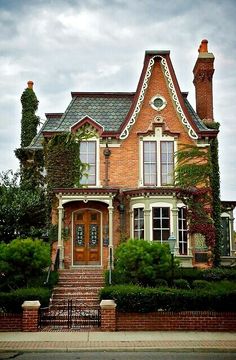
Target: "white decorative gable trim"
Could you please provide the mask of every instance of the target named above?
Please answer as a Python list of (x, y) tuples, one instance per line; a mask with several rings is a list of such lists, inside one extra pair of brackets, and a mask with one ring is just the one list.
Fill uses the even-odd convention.
[(191, 126), (185, 115), (178, 99), (176, 91), (168, 66), (167, 62), (165, 58), (159, 55), (154, 55), (149, 61), (142, 87), (140, 93), (136, 106), (130, 119), (124, 130), (122, 132), (119, 138), (123, 140), (128, 137), (130, 128), (133, 126), (136, 121), (137, 116), (140, 111), (144, 98), (145, 92), (148, 86), (148, 82), (151, 75), (154, 63), (154, 59), (157, 57), (161, 58), (161, 63), (164, 68), (164, 74), (168, 82), (168, 85), (172, 94), (172, 98), (175, 104), (177, 112), (180, 114), (181, 120), (183, 124), (188, 130), (188, 135), (193, 139), (198, 139), (198, 136)]

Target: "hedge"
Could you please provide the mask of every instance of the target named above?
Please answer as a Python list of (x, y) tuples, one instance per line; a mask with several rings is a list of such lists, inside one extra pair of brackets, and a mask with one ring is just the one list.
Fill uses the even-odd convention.
[(42, 307), (48, 306), (50, 297), (52, 292), (48, 289), (44, 288), (21, 288), (23, 289), (19, 289), (9, 292), (0, 292), (0, 312), (11, 313), (20, 313), (22, 312), (22, 308), (21, 306), (25, 300), (39, 300), (40, 303)]
[[(195, 268), (177, 268), (174, 272), (174, 279), (183, 279), (187, 280), (191, 287), (193, 281), (198, 280), (205, 280), (213, 282), (218, 281), (225, 280), (229, 280), (236, 281), (236, 268), (214, 268), (203, 270)], [(123, 284), (127, 284), (127, 282), (125, 277), (114, 269), (112, 272), (112, 284), (115, 285)], [(157, 278), (155, 286), (159, 286), (159, 279), (164, 279), (170, 283), (171, 281), (170, 275), (168, 272), (165, 274), (160, 274), (160, 278)], [(105, 282), (108, 286), (108, 270), (105, 274)], [(132, 284), (130, 280), (129, 284)], [(138, 283), (133, 285), (139, 285)]]
[(195, 289), (187, 290), (171, 288), (144, 288), (139, 286), (129, 285), (117, 285), (103, 288), (100, 292), (100, 299), (112, 299), (116, 302), (118, 310), (122, 312), (141, 312), (143, 313), (164, 310), (163, 311), (213, 311), (236, 311), (235, 305), (236, 301), (236, 290), (221, 291), (223, 289)]

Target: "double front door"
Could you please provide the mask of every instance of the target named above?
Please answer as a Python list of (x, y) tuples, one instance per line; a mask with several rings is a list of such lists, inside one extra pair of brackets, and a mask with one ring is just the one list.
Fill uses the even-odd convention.
[(101, 215), (98, 211), (91, 209), (84, 209), (78, 211), (74, 213), (74, 225), (73, 248), (73, 265), (93, 265), (100, 264), (100, 248), (101, 226)]

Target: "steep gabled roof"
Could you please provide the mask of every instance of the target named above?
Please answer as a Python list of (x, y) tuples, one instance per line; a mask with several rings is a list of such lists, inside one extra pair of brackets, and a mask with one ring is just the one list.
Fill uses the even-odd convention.
[(171, 96), (177, 112), (190, 137), (194, 139), (203, 136), (214, 136), (217, 132), (206, 127), (192, 107), (187, 99), (186, 93), (181, 93), (180, 89), (170, 58), (170, 51), (146, 51), (145, 54), (143, 69), (139, 80), (136, 92), (71, 92), (72, 99), (64, 114), (52, 113), (54, 114), (46, 114), (47, 119), (40, 131), (30, 144), (29, 148), (41, 148), (42, 144), (43, 136), (49, 136), (54, 133), (71, 131), (73, 127), (85, 118), (89, 118), (93, 122), (99, 125), (102, 130), (101, 136), (114, 136), (124, 139), (128, 137), (131, 128), (135, 122), (141, 108), (155, 61), (159, 60), (161, 64)]

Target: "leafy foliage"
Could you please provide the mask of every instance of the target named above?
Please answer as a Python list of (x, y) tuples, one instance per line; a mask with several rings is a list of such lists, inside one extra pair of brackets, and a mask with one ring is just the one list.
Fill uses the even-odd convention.
[(168, 311), (202, 311), (206, 310), (215, 311), (231, 311), (235, 312), (236, 291), (236, 287), (230, 287), (219, 285), (217, 288), (216, 284), (213, 288), (205, 289), (190, 289), (188, 290), (171, 288), (144, 288), (139, 286), (129, 285), (117, 285), (103, 288), (100, 293), (100, 299), (112, 299), (116, 302), (118, 311), (125, 312), (139, 312), (143, 313), (161, 310)]
[[(126, 283), (141, 284), (145, 286), (155, 286), (157, 279), (163, 277), (168, 273), (170, 273), (171, 265), (171, 256), (168, 244), (163, 244), (141, 240), (133, 240), (131, 239), (124, 243), (123, 243), (116, 249), (114, 257), (115, 257), (114, 266), (116, 277), (119, 278), (120, 283)], [(175, 259), (174, 266), (177, 267), (177, 262)]]
[(209, 151), (192, 145), (182, 145), (181, 149), (176, 154), (177, 163), (176, 182), (182, 190), (179, 192), (179, 196), (186, 205), (188, 209), (189, 231), (192, 234), (199, 233), (205, 236), (206, 243), (208, 247), (214, 247), (215, 241), (215, 228), (212, 216), (212, 192), (210, 188), (210, 184), (212, 176), (212, 166)]
[(48, 289), (44, 288), (39, 288), (35, 287), (33, 288), (27, 288), (17, 289), (10, 292), (0, 292), (0, 312), (11, 313), (20, 313), (22, 312), (22, 308), (21, 306), (26, 299), (28, 301), (33, 300), (31, 301), (37, 300), (39, 301), (42, 307), (48, 306), (50, 297), (52, 292)]
[(21, 132), (21, 147), (25, 147), (29, 145), (34, 137), (36, 136), (37, 132), (37, 127), (39, 124), (39, 119), (35, 114), (38, 108), (38, 100), (33, 90), (34, 89), (26, 88), (23, 93), (21, 97), (22, 109)]
[(41, 240), (28, 238), (26, 239), (16, 239), (12, 241), (8, 244), (2, 243), (0, 245), (0, 271), (4, 276), (8, 283), (10, 288), (14, 288), (18, 287), (27, 286), (30, 280), (37, 278), (41, 274), (42, 274), (46, 267), (48, 267), (50, 263), (50, 246), (46, 243)]
[(87, 167), (87, 164), (83, 164), (80, 160), (80, 143), (82, 140), (86, 140), (95, 135), (93, 133), (84, 129), (79, 132), (75, 133), (68, 133), (58, 134), (52, 137), (49, 142), (44, 144), (45, 154), (46, 159), (47, 177), (47, 181), (49, 189), (58, 188), (62, 188), (81, 187), (80, 181)]
[(45, 209), (45, 196), (43, 188), (28, 189), (23, 186), (19, 186), (19, 174), (9, 171), (0, 175), (0, 241), (8, 242), (16, 237), (28, 237), (26, 236), (40, 237), (45, 229), (46, 218)]

